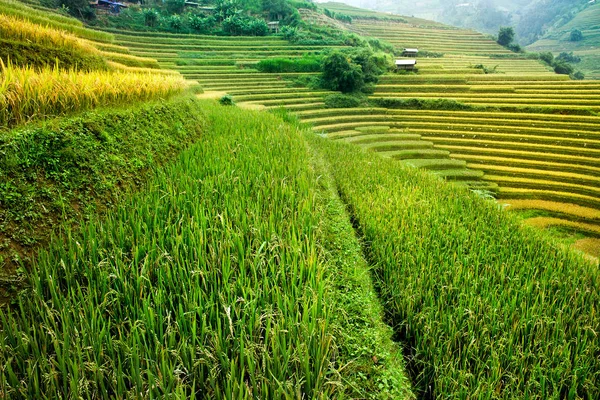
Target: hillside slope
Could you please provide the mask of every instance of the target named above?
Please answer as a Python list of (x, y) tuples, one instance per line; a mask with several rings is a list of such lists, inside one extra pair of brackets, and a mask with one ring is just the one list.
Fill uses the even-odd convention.
[[(530, 51), (549, 51), (557, 54), (561, 52), (572, 52), (582, 60), (575, 66), (579, 69), (590, 79), (600, 79), (600, 3), (590, 6), (576, 15), (571, 21), (559, 28), (551, 31), (542, 38), (526, 47)], [(581, 31), (583, 35), (583, 39), (579, 41), (571, 41), (570, 37), (572, 30), (577, 30)]]

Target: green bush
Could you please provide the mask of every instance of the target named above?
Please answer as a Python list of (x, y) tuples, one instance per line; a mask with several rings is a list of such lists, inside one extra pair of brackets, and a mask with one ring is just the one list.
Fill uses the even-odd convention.
[(579, 29), (575, 29), (570, 32), (569, 40), (573, 42), (581, 41), (584, 38), (582, 33)]
[(174, 31), (177, 32), (181, 30), (182, 26), (182, 18), (178, 15), (171, 15), (168, 19), (168, 23), (170, 28)]
[(364, 100), (361, 98), (354, 95), (340, 94), (333, 94), (328, 96), (324, 98), (325, 108), (352, 108), (359, 107)]
[(355, 92), (360, 90), (364, 84), (364, 76), (361, 66), (353, 63), (341, 52), (337, 51), (332, 53), (323, 60), (323, 70), (321, 82), (323, 88), (331, 90), (340, 91), (344, 93)]
[(321, 57), (306, 56), (305, 57), (296, 59), (284, 58), (274, 58), (264, 59), (256, 64), (256, 69), (262, 72), (271, 73), (302, 72), (317, 72), (321, 70)]
[(511, 27), (501, 27), (499, 31), (498, 36), (497, 43), (505, 47), (506, 47), (512, 43), (515, 35), (514, 29)]
[(541, 60), (548, 65), (552, 65), (554, 61), (554, 57), (553, 53), (549, 52), (541, 52), (543, 53), (539, 53), (539, 59)]
[(414, 109), (437, 110), (451, 110), (464, 111), (477, 110), (477, 106), (473, 106), (449, 99), (424, 99), (412, 98), (408, 99), (386, 98), (372, 98), (368, 100), (373, 106), (394, 109)]
[(554, 71), (558, 74), (563, 74), (568, 75), (573, 73), (574, 72), (574, 68), (569, 64), (565, 62), (559, 61), (560, 62), (555, 62), (553, 66), (554, 67)]
[(191, 14), (188, 17), (188, 23), (190, 27), (194, 32), (199, 33), (210, 33), (215, 27), (216, 23), (216, 19), (212, 16), (207, 16), (205, 17), (197, 15)]
[(143, 13), (144, 17), (144, 22), (146, 26), (152, 27), (156, 26), (159, 20), (159, 14), (155, 9), (151, 8), (150, 9), (146, 9)]
[(579, 63), (581, 60), (581, 58), (573, 54), (573, 52), (568, 53), (566, 52), (561, 52), (556, 58), (557, 60), (562, 61), (569, 63)]
[(222, 96), (219, 101), (220, 104), (226, 106), (234, 106), (235, 104), (235, 102), (232, 96), (228, 94)]
[(585, 79), (585, 75), (580, 71), (578, 71), (570, 75), (571, 79), (576, 80), (581, 80)]

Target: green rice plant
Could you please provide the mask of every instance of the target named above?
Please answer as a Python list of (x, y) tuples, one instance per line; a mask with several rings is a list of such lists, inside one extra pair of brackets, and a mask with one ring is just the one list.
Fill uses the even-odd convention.
[(171, 101), (153, 101), (131, 107), (88, 111), (71, 118), (46, 121), (0, 132), (0, 174), (3, 183), (0, 187), (3, 221), (0, 232), (5, 244), (0, 250), (0, 269), (5, 277), (18, 268), (30, 266), (32, 252), (47, 244), (53, 230), (65, 221), (79, 221), (91, 217), (92, 210), (115, 203), (125, 190), (140, 183), (152, 168), (162, 165), (199, 138), (204, 121), (200, 115), (202, 108), (187, 98), (179, 96)]
[(40, 254), (29, 277), (31, 287), (20, 295), (13, 309), (1, 309), (0, 362), (6, 372), (0, 375), (0, 391), (10, 397), (43, 398), (77, 397), (98, 398), (156, 397), (234, 399), (331, 398), (412, 399), (401, 365), (400, 350), (391, 343), (389, 329), (379, 321), (381, 308), (377, 305), (359, 244), (328, 176), (327, 166), (310, 152), (300, 131), (272, 115), (203, 103), (199, 114), (207, 123), (199, 141), (154, 175), (137, 194), (127, 196), (102, 219), (92, 219), (77, 230), (68, 229)]
[(499, 399), (532, 398), (556, 399), (569, 398), (591, 399), (600, 397), (600, 342), (596, 327), (600, 326), (600, 316), (596, 309), (600, 302), (599, 271), (580, 256), (549, 240), (532, 229), (521, 228), (519, 221), (498, 209), (497, 205), (451, 185), (445, 185), (430, 175), (337, 142), (314, 138), (311, 144), (321, 151), (330, 163), (340, 193), (350, 209), (364, 240), (367, 259), (371, 263), (387, 316), (410, 353), (409, 367), (420, 396), (439, 398), (476, 398)]

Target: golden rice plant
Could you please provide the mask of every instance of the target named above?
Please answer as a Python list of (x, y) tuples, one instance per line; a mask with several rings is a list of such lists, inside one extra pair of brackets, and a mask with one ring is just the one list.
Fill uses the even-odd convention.
[(90, 43), (64, 31), (47, 27), (17, 18), (18, 17), (0, 14), (0, 36), (4, 39), (27, 42), (31, 42), (42, 45), (70, 49), (77, 49), (94, 54), (99, 54), (99, 50)]
[(188, 85), (180, 75), (152, 74), (137, 72), (120, 72), (96, 71), (87, 73), (70, 70), (66, 71), (56, 68), (45, 68), (39, 71), (29, 67), (21, 68), (4, 64), (0, 59), (0, 126), (11, 126), (35, 119), (59, 115), (100, 106), (166, 97), (182, 91)]

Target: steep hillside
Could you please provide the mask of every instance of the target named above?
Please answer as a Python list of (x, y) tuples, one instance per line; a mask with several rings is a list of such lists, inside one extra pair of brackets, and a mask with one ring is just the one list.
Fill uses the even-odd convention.
[[(576, 65), (588, 78), (595, 79), (600, 79), (600, 4), (594, 4), (577, 14), (570, 22), (558, 28), (551, 30), (539, 40), (528, 46), (527, 49), (531, 51), (549, 51), (557, 54), (561, 52), (572, 52), (582, 60)], [(572, 32), (578, 30), (582, 35), (581, 39), (576, 41), (571, 39)]]
[(257, 61), (263, 56), (297, 58), (308, 51), (317, 55), (329, 48), (321, 46), (295, 46), (280, 40), (268, 39), (270, 51), (259, 45), (259, 38), (240, 38), (219, 47), (218, 51), (200, 54), (212, 45), (227, 43), (227, 39), (196, 36), (185, 38), (126, 34), (117, 35), (118, 43), (129, 48), (132, 54), (155, 57), (164, 67), (175, 68), (188, 78), (199, 82), (206, 90), (205, 96), (218, 97), (228, 93), (242, 106), (257, 108), (285, 107), (329, 137), (351, 142), (371, 151), (426, 169), (438, 175), (478, 190), (488, 191), (528, 219), (529, 223), (552, 230), (580, 248), (598, 256), (593, 244), (599, 245), (600, 227), (600, 193), (598, 187), (598, 120), (600, 86), (596, 82), (572, 81), (565, 75), (557, 75), (541, 62), (511, 53), (479, 33), (412, 18), (382, 19), (387, 15), (363, 11), (342, 5), (335, 12), (354, 12), (354, 21), (345, 28), (370, 36), (379, 37), (396, 46), (397, 52), (406, 47), (418, 47), (424, 53), (435, 57), (418, 57), (418, 74), (384, 74), (365, 105), (348, 109), (327, 106), (331, 92), (302, 85), (319, 74), (315, 72), (268, 73), (256, 70)]
[[(3, 33), (13, 42), (0, 73), (0, 286), (11, 289), (9, 302), (0, 307), (0, 397), (21, 399), (204, 398), (229, 400), (330, 399), (413, 400), (418, 398), (553, 399), (596, 399), (600, 397), (598, 260), (574, 251), (539, 230), (529, 227), (490, 199), (493, 195), (536, 214), (531, 225), (571, 227), (586, 239), (575, 244), (598, 256), (600, 126), (597, 82), (572, 82), (535, 60), (512, 54), (478, 33), (413, 18), (368, 16), (351, 21), (346, 14), (317, 17), (318, 9), (300, 14), (329, 23), (287, 25), (280, 35), (243, 36), (243, 29), (230, 30), (232, 21), (267, 23), (237, 13), (239, 2), (225, 2), (235, 13), (211, 26), (216, 36), (116, 30), (97, 33), (68, 18), (40, 10), (23, 13), (23, 4), (8, 3)], [(421, 48), (416, 71), (395, 71), (390, 53), (409, 45)], [(70, 53), (93, 58), (85, 65), (66, 65)], [(196, 21), (209, 16), (170, 14), (168, 21)], [(17, 49), (40, 46), (13, 65)], [(157, 5), (147, 13), (136, 9), (137, 16), (152, 15), (175, 4)], [(64, 61), (50, 66), (48, 53), (60, 55)], [(271, 0), (260, 3), (290, 6), (286, 1)], [(348, 30), (388, 39), (366, 38)], [(177, 30), (170, 22), (159, 30)]]

